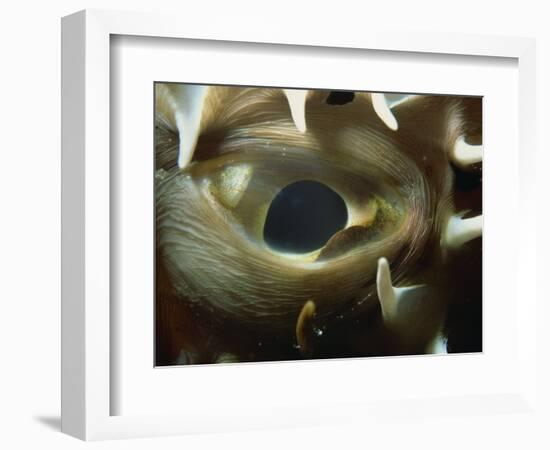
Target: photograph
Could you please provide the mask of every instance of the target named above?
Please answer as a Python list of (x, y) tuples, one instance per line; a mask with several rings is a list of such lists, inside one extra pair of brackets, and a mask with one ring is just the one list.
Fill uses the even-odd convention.
[(156, 82), (155, 89), (155, 357), (156, 366), (476, 352), (482, 352), (482, 97), (459, 96), (191, 84)]

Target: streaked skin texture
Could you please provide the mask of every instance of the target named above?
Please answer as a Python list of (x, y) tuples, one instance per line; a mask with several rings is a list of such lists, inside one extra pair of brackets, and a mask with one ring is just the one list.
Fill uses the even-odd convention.
[[(352, 100), (340, 105), (326, 103), (331, 91), (301, 91), (298, 96), (283, 89), (215, 87), (200, 91), (200, 115), (178, 121), (178, 111), (198, 104), (193, 92), (177, 85), (156, 84), (156, 316), (158, 364), (227, 362), (432, 353), (442, 351), (434, 342), (457, 329), (453, 319), (468, 312), (461, 305), (481, 302), (481, 218), (470, 221), (463, 215), (471, 208), (473, 215), (481, 213), (481, 168), (474, 144), (481, 144), (481, 98), (414, 95), (390, 108), (374, 95), (356, 92)], [(321, 182), (339, 193), (347, 204), (349, 220), (346, 228), (333, 236), (322, 249), (303, 255), (289, 255), (272, 250), (262, 239), (262, 230), (269, 205), (277, 193), (292, 182), (306, 179)], [(480, 181), (471, 189), (462, 189), (460, 183), (471, 178)], [(479, 334), (481, 324), (471, 331)]]

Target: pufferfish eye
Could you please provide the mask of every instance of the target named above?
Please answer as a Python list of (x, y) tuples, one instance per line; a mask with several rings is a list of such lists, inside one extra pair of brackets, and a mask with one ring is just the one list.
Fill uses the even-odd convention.
[(434, 339), (442, 333), (452, 301), (444, 296), (451, 283), (445, 274), (462, 246), (481, 234), (480, 217), (466, 218), (455, 210), (454, 169), (468, 169), (480, 161), (478, 147), (465, 141), (480, 132), (480, 99), (437, 96), (403, 96), (392, 106), (383, 94), (357, 92), (156, 84), (156, 183), (157, 313), (161, 319), (160, 340), (199, 363), (355, 355), (424, 353), (432, 351)]
[(233, 225), (232, 233), (246, 235), (247, 241), (269, 251), (304, 261), (317, 261), (335, 253), (333, 241), (341, 239), (352, 227), (355, 231), (355, 248), (360, 245), (358, 237), (362, 233), (362, 246), (381, 236), (400, 224), (403, 213), (403, 206), (398, 194), (375, 178), (337, 163), (338, 151), (328, 153), (276, 144), (264, 146), (255, 142), (250, 149), (245, 142), (235, 151), (196, 166), (189, 166), (189, 172), (193, 179), (202, 190), (205, 201), (213, 202), (212, 210), (218, 209)]

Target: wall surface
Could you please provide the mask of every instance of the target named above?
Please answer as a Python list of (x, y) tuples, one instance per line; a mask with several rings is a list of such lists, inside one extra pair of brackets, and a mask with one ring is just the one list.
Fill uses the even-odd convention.
[[(61, 0), (46, 2), (23, 0), (4, 4), (0, 16), (1, 49), (0, 92), (0, 194), (2, 213), (0, 224), (0, 298), (4, 309), (0, 317), (0, 337), (2, 344), (2, 370), (0, 378), (1, 426), (0, 447), (8, 449), (44, 447), (63, 449), (81, 448), (86, 444), (59, 433), (60, 290), (60, 17), (84, 8), (128, 9), (145, 11), (182, 9), (185, 2), (128, 0)], [(545, 170), (549, 163), (547, 125), (550, 121), (550, 113), (544, 106), (550, 102), (550, 32), (544, 2), (525, 0), (515, 2), (467, 0), (460, 2), (417, 1), (367, 2), (317, 2), (279, 1), (263, 5), (250, 1), (216, 2), (206, 0), (193, 3), (190, 15), (202, 17), (208, 27), (208, 15), (221, 15), (231, 21), (250, 20), (278, 21), (282, 27), (300, 27), (307, 36), (309, 21), (326, 23), (327, 34), (349, 27), (366, 27), (387, 22), (406, 30), (447, 31), (536, 37), (538, 58), (538, 164), (540, 219), (539, 230), (548, 229), (548, 192)], [(95, 448), (148, 448), (159, 445), (168, 448), (261, 448), (272, 449), (301, 447), (323, 449), (357, 446), (368, 448), (528, 448), (548, 448), (548, 435), (542, 439), (544, 423), (510, 415), (506, 417), (475, 417), (423, 422), (413, 420), (404, 422), (399, 426), (371, 428), (367, 422), (362, 430), (342, 427), (186, 437), (94, 443)], [(547, 236), (540, 232), (539, 274), (544, 280), (543, 254), (550, 249)], [(548, 347), (541, 345), (541, 374), (548, 374)], [(540, 338), (550, 343), (548, 330), (541, 329)], [(550, 311), (546, 306), (539, 314)]]

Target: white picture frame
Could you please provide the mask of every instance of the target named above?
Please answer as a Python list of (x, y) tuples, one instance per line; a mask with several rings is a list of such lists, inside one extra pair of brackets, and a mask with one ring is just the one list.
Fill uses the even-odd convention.
[[(538, 414), (536, 380), (536, 305), (537, 297), (535, 277), (536, 246), (535, 235), (527, 231), (535, 228), (533, 184), (535, 136), (535, 47), (533, 39), (425, 33), (425, 34), (354, 30), (334, 36), (312, 28), (307, 36), (293, 31), (262, 27), (257, 24), (237, 28), (221, 22), (206, 30), (199, 22), (195, 23), (170, 15), (87, 10), (65, 17), (62, 22), (62, 174), (62, 431), (85, 440), (154, 436), (226, 430), (240, 430), (353, 421), (361, 422), (379, 417), (389, 420), (430, 410), (441, 416), (488, 414), (510, 411), (520, 414)], [(312, 403), (307, 396), (300, 407), (282, 403), (267, 409), (251, 410), (252, 399), (243, 406), (220, 407), (218, 412), (198, 407), (195, 413), (112, 414), (114, 390), (120, 388), (112, 379), (113, 354), (111, 337), (117, 333), (110, 305), (112, 284), (110, 268), (111, 254), (111, 186), (116, 173), (112, 173), (110, 163), (111, 132), (110, 128), (111, 38), (116, 35), (226, 42), (260, 45), (281, 44), (306, 48), (325, 48), (335, 52), (352, 49), (425, 55), (436, 54), (507, 58), (517, 61), (518, 87), (517, 111), (518, 117), (519, 180), (510, 192), (525, 200), (516, 205), (523, 218), (517, 224), (518, 236), (514, 285), (522, 286), (522, 303), (517, 303), (518, 315), (514, 325), (519, 329), (514, 343), (517, 347), (519, 365), (516, 377), (496, 392), (468, 392), (458, 398), (454, 392), (447, 396), (423, 394), (418, 398), (399, 394), (387, 400), (352, 401), (345, 392), (341, 404)], [(264, 364), (241, 369), (267, 376), (286, 364)], [(461, 366), (468, 356), (455, 356), (451, 365)], [(400, 403), (399, 413), (394, 411), (395, 401)], [(519, 264), (520, 261), (532, 261), (531, 265)]]

